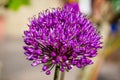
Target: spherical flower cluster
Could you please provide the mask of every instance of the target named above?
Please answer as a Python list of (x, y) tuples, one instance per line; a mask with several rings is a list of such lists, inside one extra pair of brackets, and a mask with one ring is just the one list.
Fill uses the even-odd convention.
[(80, 12), (79, 11), (77, 12), (72, 8), (65, 6), (67, 7), (48, 10), (39, 14), (37, 18), (35, 16), (30, 22), (30, 24), (28, 24), (29, 30), (24, 31), (24, 41), (26, 44), (26, 46), (24, 46), (25, 53), (24, 53), (27, 57), (28, 60), (33, 61), (32, 66), (36, 66), (40, 64), (43, 64), (42, 70), (46, 72), (47, 75), (49, 75), (53, 67), (57, 65), (58, 66), (60, 67), (60, 71), (64, 72), (65, 70), (68, 71), (73, 68), (71, 67), (74, 66), (75, 66), (79, 68), (82, 68), (93, 63), (91, 59), (91, 58), (96, 56), (97, 55), (97, 51), (100, 47), (101, 49), (101, 44), (102, 42), (100, 41), (101, 37), (99, 33), (97, 32), (95, 27), (92, 22), (91, 22)]

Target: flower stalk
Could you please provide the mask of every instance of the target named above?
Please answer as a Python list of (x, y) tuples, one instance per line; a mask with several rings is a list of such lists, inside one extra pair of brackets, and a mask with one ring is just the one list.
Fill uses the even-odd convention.
[(57, 65), (56, 64), (54, 76), (54, 80), (58, 80), (59, 76), (59, 71), (60, 67)]

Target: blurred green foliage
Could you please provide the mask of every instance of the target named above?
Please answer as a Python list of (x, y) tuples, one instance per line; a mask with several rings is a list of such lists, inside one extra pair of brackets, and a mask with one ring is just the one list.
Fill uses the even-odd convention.
[(29, 5), (30, 4), (30, 0), (8, 0), (7, 5), (6, 3), (5, 7), (13, 10), (16, 11), (22, 6), (25, 5)]
[(120, 0), (108, 0), (110, 1), (115, 12), (115, 14), (119, 14), (120, 12)]

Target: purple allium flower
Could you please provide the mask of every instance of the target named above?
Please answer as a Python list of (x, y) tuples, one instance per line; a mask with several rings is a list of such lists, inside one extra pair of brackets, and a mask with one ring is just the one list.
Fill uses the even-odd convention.
[(92, 22), (90, 22), (80, 11), (76, 12), (74, 9), (67, 6), (63, 7), (65, 8), (59, 8), (50, 10), (46, 10), (46, 11), (39, 14), (37, 18), (35, 17), (31, 20), (29, 25), (29, 30), (25, 31), (24, 32), (24, 41), (26, 44), (26, 46), (24, 46), (25, 53), (24, 53), (27, 57), (28, 60), (33, 61), (32, 66), (36, 66), (40, 64), (43, 64), (42, 70), (46, 72), (47, 75), (49, 75), (51, 70), (55, 65), (59, 66), (61, 71), (64, 72), (65, 70), (70, 71), (68, 70), (72, 69), (72, 66), (75, 66), (79, 68), (82, 68), (93, 63), (91, 59), (91, 58), (96, 56), (97, 55), (97, 51), (100, 47), (101, 49), (101, 44), (102, 42), (100, 41), (101, 37), (99, 33), (97, 32), (95, 27)]

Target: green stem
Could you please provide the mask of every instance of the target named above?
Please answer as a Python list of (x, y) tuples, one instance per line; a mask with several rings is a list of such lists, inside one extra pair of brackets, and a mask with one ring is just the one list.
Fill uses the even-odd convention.
[(61, 67), (57, 66), (55, 68), (54, 79), (54, 80), (58, 80), (59, 76), (59, 68)]

